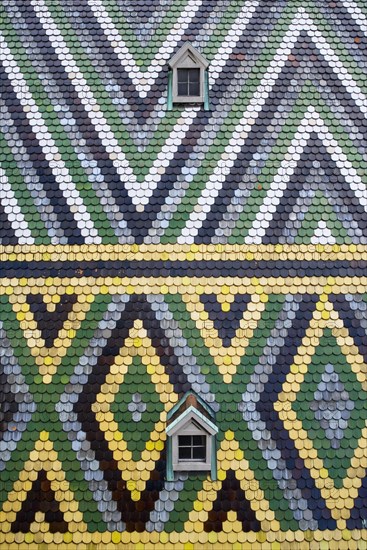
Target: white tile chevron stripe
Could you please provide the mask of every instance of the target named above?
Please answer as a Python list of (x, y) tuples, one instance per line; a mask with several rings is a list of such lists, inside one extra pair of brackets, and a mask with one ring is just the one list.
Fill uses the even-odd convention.
[(188, 131), (190, 126), (193, 122), (200, 108), (196, 106), (191, 108), (186, 108), (184, 112), (177, 122), (167, 138), (162, 148), (149, 171), (143, 183), (133, 185), (132, 182), (128, 182), (125, 185), (133, 202), (136, 206), (138, 211), (144, 211), (144, 205), (148, 204), (149, 200), (166, 170), (170, 162), (174, 157), (183, 139)]
[(245, 31), (260, 2), (251, 0), (246, 2), (232, 25), (210, 64), (209, 70), (210, 86), (214, 84), (216, 79), (221, 72), (241, 36)]
[(308, 14), (304, 8), (300, 8), (298, 17), (297, 28), (294, 30), (300, 33), (306, 23), (307, 32), (310, 37), (332, 69), (334, 73), (353, 98), (363, 114), (367, 117), (367, 98), (356, 82), (349, 73), (347, 69), (344, 65), (335, 51), (322, 35), (316, 24), (313, 22), (312, 17)]
[[(40, 217), (48, 231), (52, 244), (59, 244), (59, 238), (55, 235), (61, 235), (63, 232), (60, 226), (61, 225), (50, 203), (50, 201), (42, 187), (37, 174), (37, 170), (33, 167), (28, 154), (22, 145), (22, 141), (16, 129), (15, 123), (11, 116), (4, 101), (0, 100), (0, 129), (3, 133), (10, 149), (15, 159), (19, 158), (21, 152), (23, 162), (17, 161), (17, 166), (27, 188), (32, 198), (35, 199), (34, 203)], [(6, 135), (6, 129), (10, 133)]]
[(202, 4), (202, 0), (189, 0), (186, 6), (175, 23), (172, 29), (159, 49), (146, 72), (142, 72), (136, 63), (125, 42), (113, 23), (101, 0), (92, 0), (89, 4), (97, 20), (103, 29), (105, 35), (117, 54), (120, 60), (122, 65), (127, 71), (141, 98), (145, 98), (154, 80), (172, 55), (177, 43), (180, 41), (191, 21)]
[(292, 176), (299, 160), (310, 136), (310, 132), (316, 132), (322, 141), (329, 140), (333, 140), (335, 145), (331, 146), (327, 144), (325, 146), (331, 157), (338, 167), (367, 213), (367, 189), (330, 131), (314, 108), (310, 105), (301, 122), (275, 177), (270, 187), (264, 200), (266, 208), (260, 209), (245, 241), (246, 244), (260, 244), (268, 228), (272, 218)]
[(0, 48), (2, 52), (3, 60), (3, 64), (8, 73), (9, 79), (21, 105), (32, 128), (43, 149), (44, 155), (49, 164), (55, 178), (68, 204), (71, 208), (80, 230), (87, 242), (92, 242), (99, 243), (100, 239), (97, 231), (83, 203), (79, 193), (64, 162), (53, 138), (49, 131), (36, 103), (33, 98), (28, 85), (16, 62), (8, 45), (2, 34), (0, 34)]
[(197, 208), (193, 210), (178, 240), (181, 244), (186, 243), (193, 243), (211, 207), (214, 203), (225, 180), (258, 117), (260, 111), (275, 84), (280, 73), (301, 33), (306, 32), (310, 37), (345, 87), (350, 90), (351, 95), (365, 116), (367, 115), (367, 99), (342, 63), (337, 55), (321, 34), (304, 8), (299, 8), (269, 66), (240, 121), (237, 125), (230, 140), (213, 173), (209, 178), (198, 202)]
[(32, 236), (27, 222), (25, 219), (8, 179), (5, 170), (0, 166), (0, 190), (1, 204), (10, 222), (15, 235), (18, 239), (20, 244), (25, 244), (29, 245), (34, 244), (34, 240)]
[(191, 113), (184, 121), (180, 118), (173, 129), (168, 139), (175, 139), (177, 147), (162, 146), (162, 157), (158, 157), (147, 176), (145, 184), (139, 184), (133, 171), (123, 151), (117, 141), (100, 107), (76, 62), (73, 57), (43, 0), (31, 0), (34, 8), (43, 26), (47, 31), (51, 42), (73, 85), (83, 90), (81, 101), (85, 107), (89, 117), (109, 155), (111, 160), (127, 190), (134, 204), (136, 204), (141, 212), (162, 176), (161, 170), (157, 170), (157, 166), (161, 169), (174, 156), (183, 136), (183, 130), (188, 128), (199, 108), (186, 109), (186, 114)]
[(352, 19), (354, 19), (361, 29), (363, 33), (367, 36), (367, 18), (357, 4), (353, 1), (344, 1), (344, 6), (349, 13)]

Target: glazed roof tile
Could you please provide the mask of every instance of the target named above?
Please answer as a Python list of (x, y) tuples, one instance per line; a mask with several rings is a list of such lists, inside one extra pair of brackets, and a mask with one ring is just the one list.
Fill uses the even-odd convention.
[[(363, 0), (30, 0), (3, 0), (0, 23), (0, 218), (1, 271), (0, 286), (0, 546), (6, 550), (95, 547), (133, 549), (251, 548), (255, 550), (309, 548), (364, 549), (367, 501), (366, 452), (367, 292), (367, 169), (367, 9)], [(187, 391), (215, 412), (218, 480), (213, 480), (205, 473), (181, 472), (166, 481), (166, 421)], [(169, 105), (169, 61), (187, 41), (208, 60), (209, 105)]]

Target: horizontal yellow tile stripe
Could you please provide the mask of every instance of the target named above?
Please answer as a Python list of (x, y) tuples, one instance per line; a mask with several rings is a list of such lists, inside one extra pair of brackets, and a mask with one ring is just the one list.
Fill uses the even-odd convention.
[(365, 260), (367, 256), (367, 245), (315, 245), (311, 244), (293, 245), (195, 245), (164, 244), (152, 245), (92, 245), (32, 245), (0, 246), (0, 257), (2, 261), (84, 261), (117, 260), (153, 261), (164, 260), (178, 261), (239, 260), (245, 261), (260, 260), (298, 260), (313, 261), (322, 260), (326, 261), (345, 260)]
[(118, 532), (49, 534), (50, 543), (37, 542), (37, 538), (34, 534), (6, 533), (3, 543), (0, 538), (1, 550), (45, 550), (367, 550), (367, 531), (333, 530), (335, 531), (292, 531), (263, 533), (244, 533), (244, 542), (228, 542), (228, 534), (224, 532), (214, 533), (201, 533), (199, 538), (197, 533), (166, 533), (150, 532), (134, 533)]
[(260, 277), (185, 277), (91, 277), (7, 278), (0, 279), (0, 294), (7, 294), (11, 303), (16, 303), (20, 301), (20, 296), (31, 293), (44, 295), (53, 294), (62, 295), (69, 292), (86, 295), (122, 293), (132, 294), (137, 293), (148, 293), (169, 294), (176, 293), (198, 295), (205, 293), (216, 294), (222, 294), (224, 286), (229, 287), (230, 293), (271, 294), (292, 294), (297, 293), (328, 294), (365, 293), (367, 286), (367, 275), (362, 277)]

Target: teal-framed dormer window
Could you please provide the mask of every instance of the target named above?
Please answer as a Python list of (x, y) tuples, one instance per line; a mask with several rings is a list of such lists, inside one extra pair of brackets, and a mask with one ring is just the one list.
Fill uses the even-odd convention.
[(209, 107), (208, 76), (207, 71), (209, 64), (207, 60), (190, 44), (187, 41), (171, 59), (168, 64), (170, 68), (168, 86), (168, 108), (172, 110), (173, 104), (181, 103), (204, 104), (204, 108), (208, 111)]
[(213, 410), (198, 396), (192, 392), (188, 392), (168, 413), (166, 430), (167, 438), (167, 480), (173, 481), (175, 472), (201, 472), (210, 471), (211, 480), (217, 480), (216, 453), (216, 436), (218, 429), (215, 423), (215, 415)]

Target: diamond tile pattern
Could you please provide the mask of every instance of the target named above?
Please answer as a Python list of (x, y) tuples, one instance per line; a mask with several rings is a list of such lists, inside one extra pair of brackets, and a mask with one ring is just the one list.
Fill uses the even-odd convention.
[[(147, 549), (355, 550), (367, 547), (367, 187), (367, 8), (362, 0), (91, 0), (2, 0), (0, 24), (0, 550), (95, 548), (143, 550)], [(169, 410), (191, 389), (217, 413), (217, 480), (206, 473), (178, 472), (170, 482), (166, 478), (166, 421)], [(169, 109), (169, 60), (188, 40), (208, 61), (209, 105), (175, 104)]]

